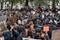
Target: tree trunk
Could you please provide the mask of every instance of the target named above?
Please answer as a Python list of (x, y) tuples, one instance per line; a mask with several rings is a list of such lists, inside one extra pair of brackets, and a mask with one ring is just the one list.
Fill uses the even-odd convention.
[(13, 7), (13, 2), (11, 0), (11, 10)]
[(28, 6), (28, 2), (30, 1), (26, 0), (25, 5), (26, 6)]
[(52, 10), (54, 13), (55, 9), (55, 0), (52, 0), (52, 4), (53, 2), (52, 6)]
[(3, 2), (1, 2), (1, 11), (3, 7)]

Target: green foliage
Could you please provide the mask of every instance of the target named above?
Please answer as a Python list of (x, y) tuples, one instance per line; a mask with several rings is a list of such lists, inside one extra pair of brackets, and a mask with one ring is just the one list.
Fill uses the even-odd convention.
[(55, 4), (58, 4), (59, 0), (55, 0)]
[[(11, 3), (15, 4), (19, 2), (22, 4), (25, 0), (6, 0), (4, 1), (9, 1)], [(49, 0), (29, 0), (30, 2), (37, 1), (38, 1), (37, 4), (40, 3), (45, 5), (44, 1), (51, 1)], [(56, 5), (59, 1), (57, 0), (55, 0)], [(3, 1), (5, 0), (2, 0)], [(0, 0), (0, 1), (1, 1), (1, 0)]]
[(6, 2), (9, 1), (11, 3), (15, 4), (19, 2), (22, 3), (25, 1), (23, 0), (5, 0)]
[(35, 0), (30, 0), (30, 2), (33, 2)]

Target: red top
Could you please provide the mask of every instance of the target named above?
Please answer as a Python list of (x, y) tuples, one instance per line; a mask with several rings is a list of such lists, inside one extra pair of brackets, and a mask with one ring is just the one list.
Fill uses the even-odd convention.
[(2, 31), (1, 33), (0, 31), (0, 37), (4, 36), (3, 35)]

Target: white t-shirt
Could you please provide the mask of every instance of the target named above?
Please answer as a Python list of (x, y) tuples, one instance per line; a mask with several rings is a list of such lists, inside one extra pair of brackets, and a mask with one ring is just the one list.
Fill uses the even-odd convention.
[(1, 38), (0, 36), (0, 40), (4, 40), (4, 36), (2, 36)]
[(42, 13), (42, 19), (44, 19), (44, 15)]
[(52, 23), (54, 21), (50, 20), (49, 23)]

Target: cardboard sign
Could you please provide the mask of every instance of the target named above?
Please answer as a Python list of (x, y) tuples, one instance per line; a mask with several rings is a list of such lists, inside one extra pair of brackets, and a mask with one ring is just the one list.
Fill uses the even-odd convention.
[(48, 32), (49, 30), (49, 26), (45, 25), (43, 28), (43, 30), (44, 32)]

